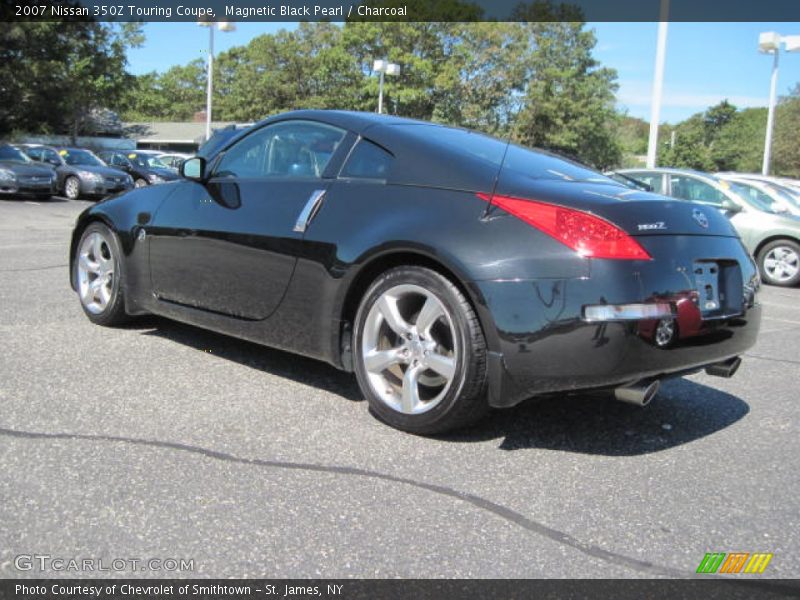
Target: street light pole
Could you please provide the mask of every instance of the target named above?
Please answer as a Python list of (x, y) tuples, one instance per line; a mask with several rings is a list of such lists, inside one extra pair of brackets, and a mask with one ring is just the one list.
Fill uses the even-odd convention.
[(784, 44), (786, 52), (800, 52), (800, 35), (782, 36), (775, 32), (764, 32), (759, 35), (759, 52), (766, 54), (773, 54), (773, 65), (770, 83), (770, 93), (767, 126), (765, 138), (765, 144), (762, 167), (762, 175), (767, 176), (770, 170), (771, 150), (773, 136), (775, 112), (777, 101), (777, 88), (780, 45)]
[(779, 48), (774, 49), (774, 59), (770, 87), (770, 93), (766, 134), (765, 139), (765, 146), (762, 167), (762, 175), (766, 176), (769, 175), (771, 156), (771, 150), (774, 126), (774, 117), (777, 98), (777, 87), (779, 60)]
[(382, 114), (383, 104), (383, 93), (384, 79), (385, 71), (381, 69), (379, 77), (379, 87), (378, 110), (378, 114)]
[(211, 133), (212, 106), (213, 90), (213, 67), (214, 45), (214, 26), (213, 22), (209, 28), (209, 44), (207, 66), (207, 87), (206, 110), (206, 126), (205, 137), (206, 141), (210, 139)]
[(379, 86), (378, 109), (378, 114), (381, 114), (383, 110), (383, 97), (384, 79), (385, 75), (390, 75), (395, 76), (400, 74), (400, 66), (394, 63), (390, 63), (384, 59), (374, 60), (373, 67), (373, 71), (379, 73)]
[(215, 26), (219, 27), (220, 31), (225, 32), (235, 31), (236, 27), (234, 23), (223, 21), (216, 22), (212, 21), (198, 21), (198, 25), (209, 28), (209, 41), (207, 65), (207, 83), (206, 106), (206, 126), (205, 139), (208, 140), (211, 135), (212, 109), (213, 89), (213, 71), (214, 49), (214, 34)]
[(659, 125), (662, 96), (668, 26), (669, 0), (661, 0), (655, 66), (652, 96), (647, 158), (646, 164), (648, 168), (655, 168), (656, 164)]

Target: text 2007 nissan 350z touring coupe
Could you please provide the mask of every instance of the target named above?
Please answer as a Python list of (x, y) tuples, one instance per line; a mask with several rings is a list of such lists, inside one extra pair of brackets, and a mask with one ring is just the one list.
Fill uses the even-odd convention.
[(299, 111), (272, 117), (232, 136), (203, 155), (185, 160), (180, 181), (130, 191), (88, 208), (77, 220), (71, 247), (71, 282), (90, 321), (114, 326), (130, 315), (152, 313), (326, 361), (355, 374), (374, 414), (392, 426), (415, 433), (432, 434), (472, 423), (490, 407), (508, 407), (534, 395), (607, 389), (624, 401), (645, 405), (657, 391), (659, 379), (705, 369), (712, 374), (731, 376), (740, 363), (739, 355), (755, 343), (761, 312), (755, 297), (760, 284), (755, 265), (725, 217), (714, 209), (627, 188), (578, 164), (469, 131), (385, 116), (335, 111)]

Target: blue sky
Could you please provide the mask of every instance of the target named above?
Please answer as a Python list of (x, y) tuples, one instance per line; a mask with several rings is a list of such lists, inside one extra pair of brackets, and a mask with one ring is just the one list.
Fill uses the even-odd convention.
[[(800, 23), (669, 23), (661, 121), (675, 123), (726, 98), (738, 107), (767, 106), (772, 57), (759, 54), (757, 50), (758, 33), (765, 31), (776, 31), (784, 35), (800, 35)], [(596, 57), (603, 65), (617, 69), (619, 80), (618, 105), (633, 116), (649, 119), (651, 91), (657, 30), (657, 23), (589, 23), (597, 35)], [(195, 58), (206, 56), (208, 32), (192, 23), (150, 23), (145, 26), (146, 42), (144, 46), (129, 53), (130, 69), (137, 74), (154, 70), (162, 71), (176, 64), (184, 64)], [(232, 46), (245, 44), (254, 37), (294, 26), (286, 23), (238, 23), (236, 32), (215, 34), (216, 51), (226, 50)], [(778, 92), (783, 94), (800, 81), (800, 53), (785, 53), (781, 53)]]

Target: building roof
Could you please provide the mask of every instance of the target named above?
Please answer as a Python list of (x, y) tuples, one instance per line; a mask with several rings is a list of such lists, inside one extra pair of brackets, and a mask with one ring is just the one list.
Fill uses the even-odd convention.
[[(135, 139), (139, 143), (186, 144), (199, 144), (205, 141), (205, 134), (206, 126), (205, 122), (147, 122), (143, 123), (125, 123), (124, 128), (128, 137)], [(212, 132), (235, 123), (229, 122), (211, 122)]]

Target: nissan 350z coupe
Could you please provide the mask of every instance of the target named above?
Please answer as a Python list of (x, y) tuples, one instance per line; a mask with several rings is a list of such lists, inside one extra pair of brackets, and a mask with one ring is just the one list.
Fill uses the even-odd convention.
[(71, 244), (71, 282), (90, 321), (114, 326), (132, 315), (151, 313), (325, 361), (354, 373), (373, 413), (388, 424), (410, 432), (432, 434), (473, 423), (491, 407), (510, 407), (531, 396), (587, 390), (609, 390), (620, 400), (645, 405), (655, 395), (660, 379), (705, 369), (712, 374), (730, 377), (739, 365), (739, 356), (754, 344), (760, 324), (757, 268), (724, 215), (712, 208), (631, 189), (579, 164), (470, 131), (386, 116), (336, 111), (299, 111), (270, 118), (183, 162), (180, 181), (133, 190), (90, 207), (77, 220)]

